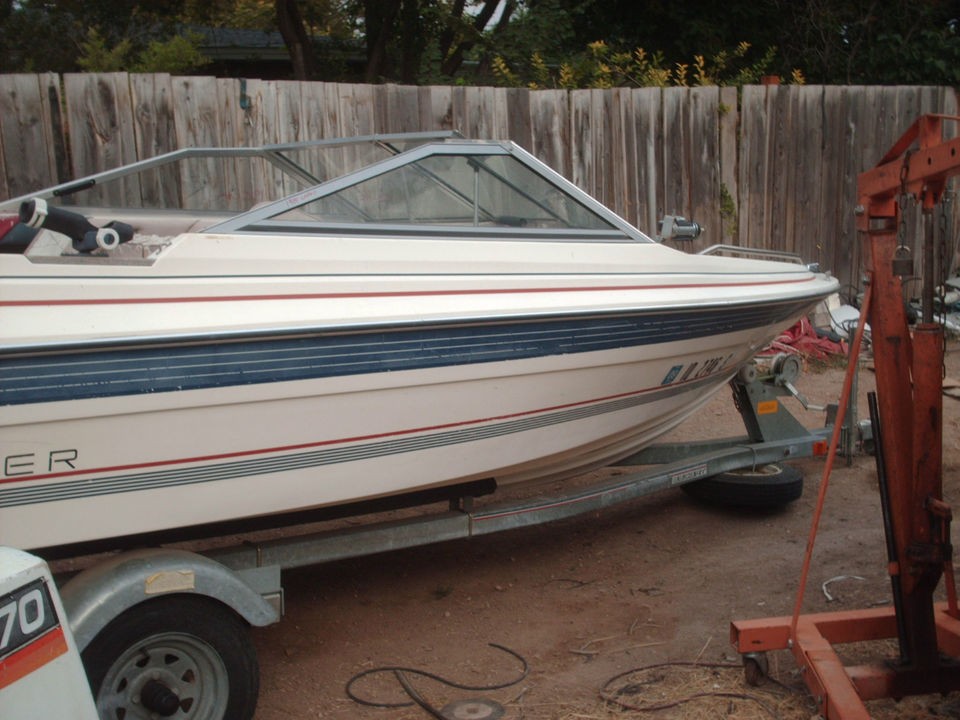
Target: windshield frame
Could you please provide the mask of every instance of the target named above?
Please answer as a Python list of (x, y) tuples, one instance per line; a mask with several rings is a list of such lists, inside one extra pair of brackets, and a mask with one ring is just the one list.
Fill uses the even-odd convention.
[[(628, 241), (654, 242), (645, 235), (555, 171), (512, 142), (478, 141), (458, 139), (449, 139), (445, 141), (423, 144), (360, 169), (238, 215), (205, 229), (204, 233), (341, 233), (345, 235), (414, 235), (426, 237), (515, 237), (519, 239)], [(430, 157), (441, 156), (498, 156), (512, 157), (551, 186), (609, 225), (609, 229), (572, 227), (563, 228), (483, 227), (456, 224), (426, 223), (401, 224), (385, 222), (349, 223), (306, 219), (293, 221), (274, 217), (318, 200), (333, 196), (342, 191)]]

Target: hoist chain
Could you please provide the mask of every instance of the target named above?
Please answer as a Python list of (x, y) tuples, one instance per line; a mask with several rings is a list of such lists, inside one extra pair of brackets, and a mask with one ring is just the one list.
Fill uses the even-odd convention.
[(912, 152), (907, 150), (904, 154), (900, 170), (900, 192), (898, 200), (898, 207), (899, 221), (897, 233), (898, 243), (898, 248), (905, 248), (906, 236), (906, 212), (908, 191), (906, 185), (909, 169), (909, 165)]
[(948, 207), (949, 199), (945, 193), (940, 202), (940, 211), (938, 222), (939, 241), (937, 247), (937, 257), (938, 275), (936, 279), (941, 310), (944, 314), (944, 321), (946, 312), (946, 281), (949, 276), (949, 267), (950, 259), (947, 255), (948, 221)]
[[(938, 221), (939, 240), (937, 244), (937, 262), (938, 268), (936, 285), (940, 311), (940, 324), (946, 329), (947, 311), (946, 299), (947, 287), (946, 281), (949, 276), (950, 264), (953, 258), (948, 258), (947, 253), (948, 223), (948, 207), (952, 205), (952, 192), (945, 192), (940, 199), (940, 211)], [(941, 354), (941, 378), (946, 378), (946, 352)]]

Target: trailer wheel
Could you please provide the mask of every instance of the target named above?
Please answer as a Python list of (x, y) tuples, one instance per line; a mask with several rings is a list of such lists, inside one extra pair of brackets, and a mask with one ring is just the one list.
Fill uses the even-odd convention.
[(728, 472), (687, 484), (682, 487), (689, 495), (702, 502), (727, 507), (745, 507), (767, 509), (779, 508), (800, 498), (803, 490), (803, 474), (795, 468), (787, 465), (769, 464), (757, 468)]
[(153, 599), (132, 607), (112, 620), (83, 651), (82, 656), (99, 715), (104, 720), (135, 720), (170, 717), (187, 720), (250, 720), (253, 716), (259, 689), (258, 666), (248, 627), (231, 610), (205, 597), (177, 595)]

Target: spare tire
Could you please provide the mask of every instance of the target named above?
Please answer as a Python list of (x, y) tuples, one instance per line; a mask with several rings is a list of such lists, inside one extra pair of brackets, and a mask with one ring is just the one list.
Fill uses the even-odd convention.
[(727, 507), (779, 508), (800, 498), (803, 490), (803, 474), (792, 466), (772, 464), (728, 472), (683, 485), (683, 489), (692, 497), (704, 503)]

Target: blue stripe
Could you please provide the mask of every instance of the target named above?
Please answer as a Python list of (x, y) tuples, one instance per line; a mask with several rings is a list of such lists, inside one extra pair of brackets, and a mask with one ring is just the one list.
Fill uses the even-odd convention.
[(810, 301), (802, 301), (738, 307), (499, 322), (480, 325), (447, 325), (335, 334), (318, 333), (293, 337), (272, 337), (148, 347), (129, 346), (24, 357), (12, 355), (0, 359), (0, 406), (247, 385), (520, 359), (649, 345), (708, 337), (785, 321), (798, 314)]

